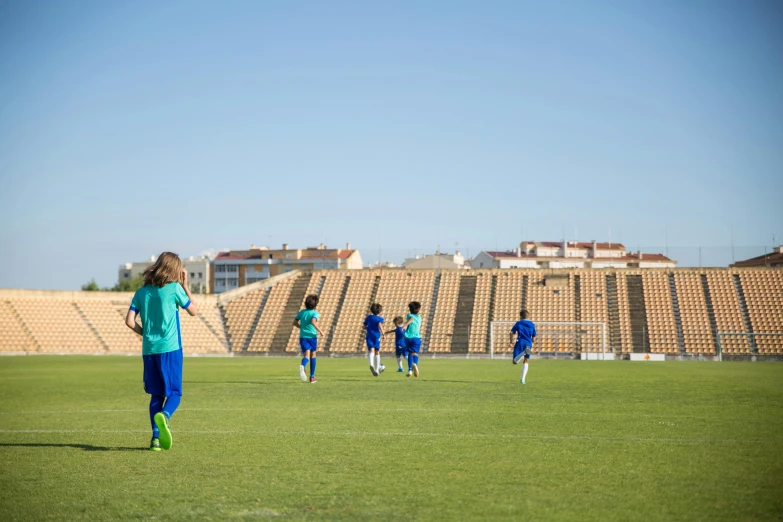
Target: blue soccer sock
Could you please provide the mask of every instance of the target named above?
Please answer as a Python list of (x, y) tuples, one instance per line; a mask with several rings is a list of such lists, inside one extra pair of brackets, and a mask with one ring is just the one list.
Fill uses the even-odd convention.
[(408, 358), (407, 356), (408, 362), (408, 368), (409, 372), (412, 372), (413, 368), (413, 362), (414, 362), (412, 354), (408, 354)]
[(306, 368), (308, 363), (308, 359), (307, 357), (303, 357), (302, 362), (301, 360), (301, 365)]
[(164, 396), (151, 396), (150, 400), (149, 409), (150, 420), (152, 428), (152, 436), (156, 438), (159, 437), (159, 431), (154, 421), (154, 415), (162, 410), (165, 398)]
[(166, 416), (167, 418), (171, 418), (176, 410), (180, 404), (181, 396), (172, 395), (166, 398), (166, 401), (162, 411)]
[(419, 358), (418, 354), (413, 354), (412, 359), (413, 357), (413, 363), (417, 365), (418, 367)]
[(314, 378), (316, 369), (316, 361), (318, 360), (314, 357), (310, 359), (310, 379)]

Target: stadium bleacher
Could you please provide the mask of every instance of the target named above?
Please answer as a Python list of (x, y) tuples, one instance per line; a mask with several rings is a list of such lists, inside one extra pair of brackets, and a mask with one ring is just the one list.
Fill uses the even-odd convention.
[[(307, 294), (319, 294), (320, 325), (325, 334), (318, 347), (321, 351), (341, 353), (364, 353), (362, 322), (374, 301), (383, 304), (387, 331), (393, 328), (392, 318), (406, 315), (408, 301), (420, 301), (424, 353), (488, 353), (493, 321), (516, 322), (520, 308), (527, 307), (534, 322), (605, 323), (607, 348), (616, 353), (646, 352), (676, 355), (715, 355), (719, 349), (726, 355), (783, 355), (783, 336), (738, 335), (728, 336), (717, 333), (768, 334), (783, 332), (783, 270), (767, 268), (700, 269), (680, 268), (671, 270), (652, 269), (496, 270), (326, 270), (292, 273), (217, 296), (201, 295), (193, 297), (201, 312), (196, 318), (181, 313), (182, 334), (186, 352), (205, 354), (298, 352), (298, 332), (290, 324)], [(141, 353), (140, 339), (123, 324), (131, 294), (100, 292), (63, 292), (0, 290), (0, 352), (114, 354)], [(601, 328), (573, 325), (541, 325), (534, 351), (564, 354), (601, 350)], [(506, 327), (495, 330), (494, 353), (508, 352)], [(394, 335), (388, 336), (382, 347), (387, 354), (394, 349)]]

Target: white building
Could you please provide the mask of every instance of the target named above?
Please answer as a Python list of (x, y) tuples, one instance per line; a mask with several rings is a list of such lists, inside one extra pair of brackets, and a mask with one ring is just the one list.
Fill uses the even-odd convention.
[(212, 262), (212, 278), (209, 284), (210, 290), (216, 294), (231, 290), (287, 272), (295, 270), (344, 269), (363, 269), (363, 264), (359, 251), (351, 249), (350, 243), (346, 243), (346, 249), (331, 249), (322, 244), (317, 247), (309, 247), (305, 249), (289, 249), (288, 244), (283, 244), (281, 250), (272, 250), (265, 246), (258, 247), (252, 244), (250, 250), (235, 250), (219, 253)]
[[(211, 259), (207, 256), (191, 256), (186, 258), (182, 258), (183, 268), (188, 271), (190, 288), (196, 293), (209, 293), (209, 285), (211, 265)], [(143, 273), (145, 269), (153, 264), (156, 260), (158, 256), (151, 256), (149, 261), (129, 263), (120, 266), (118, 273), (118, 282), (128, 281)]]
[(525, 241), (520, 244), (515, 251), (498, 252), (494, 251), (481, 251), (470, 263), (471, 268), (499, 268), (503, 269), (514, 268), (675, 268), (676, 262), (661, 254), (650, 254), (639, 252), (627, 252), (623, 245), (616, 243), (576, 242), (535, 242)]
[(458, 269), (465, 268), (465, 259), (458, 250), (455, 254), (442, 253), (437, 252), (433, 255), (416, 256), (405, 260), (404, 264), (404, 268), (411, 269)]

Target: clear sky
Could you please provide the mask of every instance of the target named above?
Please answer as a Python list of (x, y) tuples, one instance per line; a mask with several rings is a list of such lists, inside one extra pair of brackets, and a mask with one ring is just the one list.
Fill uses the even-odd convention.
[(118, 265), (169, 249), (188, 256), (212, 249), (245, 248), (251, 244), (342, 245), (349, 240), (368, 260), (401, 258), (414, 251), (485, 249), (512, 248), (522, 239), (559, 240), (564, 235), (584, 240), (621, 240), (630, 248), (684, 246), (682, 253), (730, 245), (732, 226), (736, 245), (760, 246), (783, 242), (783, 2), (686, 1), (428, 2), (246, 2), (0, 1), (0, 287), (75, 289), (93, 277), (102, 285), (113, 285)]

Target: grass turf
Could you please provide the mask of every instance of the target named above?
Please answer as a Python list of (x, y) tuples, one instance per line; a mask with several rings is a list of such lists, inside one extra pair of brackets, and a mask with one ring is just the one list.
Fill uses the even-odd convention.
[(150, 434), (139, 357), (0, 357), (0, 520), (57, 519), (367, 519), (536, 519), (571, 520), (778, 519), (783, 516), (783, 364), (666, 362), (662, 363), (533, 361), (526, 386), (519, 384), (519, 368), (507, 361), (422, 359), (419, 380), (395, 373), (394, 360), (386, 357), (387, 372), (375, 379), (362, 359), (319, 359), (318, 384), (301, 383), (295, 358), (190, 358), (185, 360), (185, 396), (172, 421), (174, 448), (162, 453), (147, 452)]

